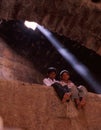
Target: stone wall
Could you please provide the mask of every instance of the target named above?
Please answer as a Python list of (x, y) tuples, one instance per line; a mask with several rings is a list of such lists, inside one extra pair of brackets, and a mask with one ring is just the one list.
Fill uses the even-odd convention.
[(99, 95), (92, 93), (88, 93), (87, 102), (87, 104), (85, 108), (81, 110), (77, 110), (73, 102), (71, 100), (69, 103), (65, 103), (63, 104), (58, 98), (56, 94), (53, 89), (54, 88), (38, 85), (39, 84), (35, 84), (29, 85), (31, 84), (15, 81), (6, 81), (0, 80), (0, 114), (3, 119), (4, 123), (4, 127), (16, 127), (21, 128), (24, 130), (75, 130), (100, 130), (101, 128), (101, 122), (101, 95)]
[(0, 38), (0, 79), (13, 80), (19, 80), (21, 81), (33, 83), (33, 82), (36, 83), (41, 83), (42, 77), (42, 75), (36, 70), (32, 64), (22, 57), (14, 52), (5, 42), (4, 40)]

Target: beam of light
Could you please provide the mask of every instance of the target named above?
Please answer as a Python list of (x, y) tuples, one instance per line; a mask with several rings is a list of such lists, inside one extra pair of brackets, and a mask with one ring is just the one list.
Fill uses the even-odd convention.
[(86, 81), (87, 81), (87, 82), (93, 89), (94, 90), (96, 91), (94, 92), (101, 93), (101, 86), (93, 77), (90, 73), (86, 66), (85, 66), (79, 62), (75, 56), (71, 53), (69, 51), (66, 47), (66, 50), (63, 45), (53, 36), (51, 32), (46, 29), (38, 24), (37, 23), (37, 28), (43, 33), (50, 42), (56, 49), (64, 58), (64, 60), (65, 58), (67, 62), (70, 63), (70, 64), (75, 71), (80, 75), (81, 75), (82, 78)]

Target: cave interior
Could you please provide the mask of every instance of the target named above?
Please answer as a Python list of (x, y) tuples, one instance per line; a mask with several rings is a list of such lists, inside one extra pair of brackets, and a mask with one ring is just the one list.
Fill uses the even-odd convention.
[[(70, 71), (71, 77), (71, 78), (77, 85), (82, 84), (87, 86), (88, 90), (94, 92), (94, 91), (90, 85), (85, 82), (81, 76), (73, 69), (69, 62), (66, 61), (53, 46), (41, 32), (37, 29), (34, 32), (32, 29), (28, 28), (24, 25), (24, 21), (18, 20), (9, 20), (7, 21), (2, 19), (0, 23), (0, 35), (15, 52), (20, 55), (24, 57), (28, 60), (32, 62), (37, 70), (43, 75), (45, 76), (47, 71), (47, 68), (51, 66), (52, 66), (56, 67), (58, 71), (59, 72), (63, 69), (66, 69)], [(101, 56), (96, 53), (96, 52), (92, 50), (87, 48), (81, 44), (76, 41), (72, 40), (69, 38), (62, 35), (61, 36), (56, 33), (52, 32), (55, 37), (61, 42), (64, 47), (64, 48), (68, 48), (69, 51), (76, 57), (78, 61), (86, 66), (94, 77), (98, 82), (101, 82)], [(59, 74), (57, 72), (57, 80), (59, 76)]]

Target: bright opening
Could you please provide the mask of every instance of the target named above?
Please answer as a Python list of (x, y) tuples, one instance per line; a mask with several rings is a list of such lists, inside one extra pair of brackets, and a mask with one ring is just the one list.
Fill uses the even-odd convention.
[(26, 27), (30, 28), (34, 30), (35, 30), (38, 25), (36, 22), (32, 22), (26, 21), (24, 23)]

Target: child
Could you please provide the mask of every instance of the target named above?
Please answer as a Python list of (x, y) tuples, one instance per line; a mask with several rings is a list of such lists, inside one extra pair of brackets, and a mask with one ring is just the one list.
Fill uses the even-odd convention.
[(78, 88), (70, 79), (70, 75), (68, 71), (66, 70), (62, 70), (60, 73), (60, 84), (64, 87), (65, 86), (66, 88), (66, 85), (69, 89), (70, 92), (71, 90), (72, 96), (71, 94), (72, 101), (73, 99), (75, 103), (78, 109), (79, 109), (85, 106), (86, 104), (85, 97), (87, 93), (87, 89), (83, 86), (81, 84)]

